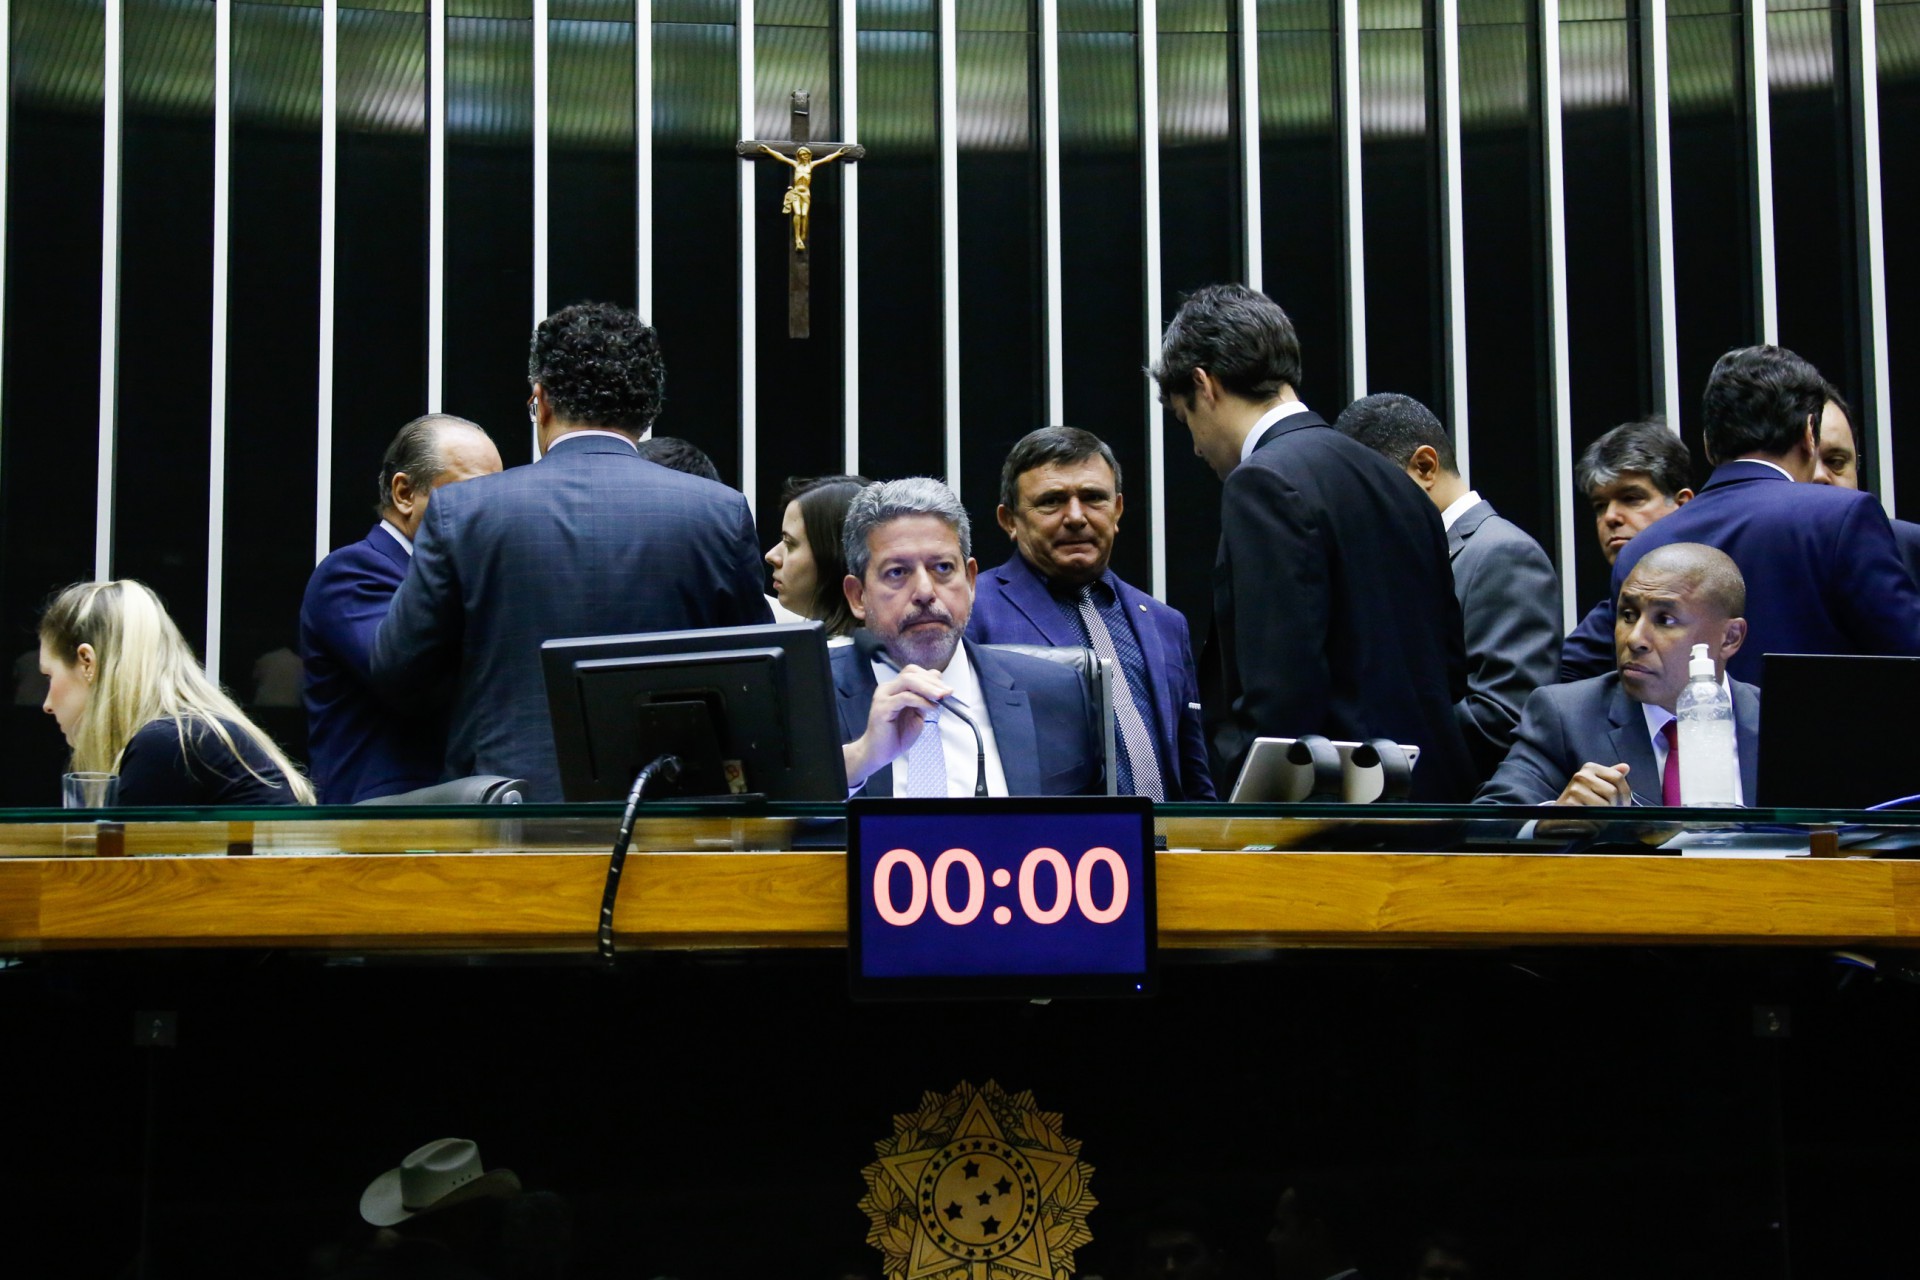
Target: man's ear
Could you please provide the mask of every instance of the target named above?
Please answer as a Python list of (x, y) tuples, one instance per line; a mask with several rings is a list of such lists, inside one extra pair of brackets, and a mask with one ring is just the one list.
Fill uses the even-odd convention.
[(1682, 488), (1674, 495), (1673, 502), (1676, 507), (1685, 505), (1689, 501), (1695, 496), (1693, 491), (1689, 488)]
[(1195, 401), (1203, 400), (1210, 403), (1217, 399), (1219, 394), (1219, 384), (1208, 371), (1196, 366), (1192, 372), (1193, 387), (1192, 392)]
[(410, 516), (420, 502), (421, 496), (412, 483), (411, 477), (404, 472), (396, 472), (390, 482), (388, 500), (393, 509), (403, 516)]
[(1000, 528), (1012, 539), (1015, 535), (1014, 519), (1011, 510), (1004, 504), (999, 504), (996, 509), (996, 520)]
[(1720, 649), (1720, 657), (1723, 663), (1731, 659), (1743, 646), (1748, 630), (1747, 621), (1743, 618), (1734, 618), (1727, 621)]
[(1410, 477), (1424, 489), (1430, 492), (1440, 474), (1440, 465), (1436, 449), (1429, 445), (1421, 445), (1413, 452), (1406, 466), (1406, 470)]
[(867, 616), (864, 601), (864, 581), (850, 574), (843, 578), (843, 592), (848, 602), (850, 610), (855, 617), (864, 622)]

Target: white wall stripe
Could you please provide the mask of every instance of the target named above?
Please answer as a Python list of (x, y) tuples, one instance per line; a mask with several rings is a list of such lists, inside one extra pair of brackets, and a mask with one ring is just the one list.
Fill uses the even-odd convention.
[(1746, 0), (1746, 40), (1749, 111), (1750, 176), (1755, 263), (1755, 277), (1761, 341), (1771, 344), (1778, 341), (1773, 175), (1771, 150), (1768, 0)]
[[(756, 266), (754, 256), (754, 162), (744, 157), (737, 160), (739, 276), (740, 280), (740, 425), (741, 487), (751, 507), (755, 504), (757, 488), (757, 353)], [(741, 139), (756, 136), (755, 23), (754, 0), (738, 0), (737, 37), (737, 107)]]
[(954, 3), (939, 4), (938, 54), (939, 68), (939, 135), (941, 175), (942, 227), (944, 446), (944, 476), (951, 487), (959, 493), (961, 476), (960, 417), (961, 410), (959, 292), (957, 80), (957, 27)]
[(1257, 292), (1264, 289), (1260, 147), (1261, 122), (1257, 0), (1238, 0), (1238, 76), (1240, 91), (1237, 113), (1240, 126), (1243, 240), (1242, 251), (1246, 285)]
[(1362, 174), (1362, 142), (1360, 96), (1360, 29), (1359, 0), (1340, 0), (1340, 36), (1338, 78), (1341, 96), (1340, 125), (1342, 136), (1342, 161), (1348, 319), (1350, 396), (1357, 399), (1367, 394), (1367, 341)]
[[(860, 469), (859, 188), (859, 166), (842, 166), (843, 211), (841, 225), (843, 321), (842, 365), (843, 407), (843, 473), (858, 474)], [(858, 36), (856, 0), (838, 0), (838, 44), (840, 139), (849, 144), (858, 143)]]
[(1058, 0), (1040, 0), (1040, 67), (1044, 245), (1044, 347), (1047, 424), (1062, 424), (1067, 419), (1064, 405), (1063, 308), (1061, 221)]
[(210, 676), (217, 682), (220, 670), (224, 533), (228, 344), (232, 112), (232, 0), (215, 0), (215, 80), (213, 112), (213, 231), (211, 355), (209, 408), (208, 529), (205, 665)]
[(634, 115), (636, 222), (636, 312), (651, 324), (653, 309), (653, 77), (652, 0), (634, 0)]
[(320, 209), (319, 362), (317, 385), (316, 499), (314, 560), (316, 564), (330, 552), (330, 511), (333, 435), (333, 395), (338, 162), (338, 98), (339, 0), (323, 0)]
[(1441, 115), (1439, 138), (1442, 231), (1443, 319), (1442, 343), (1445, 366), (1445, 396), (1459, 474), (1471, 484), (1471, 432), (1467, 369), (1467, 332), (1464, 278), (1458, 0), (1438, 0), (1438, 95)]
[(1861, 409), (1871, 420), (1881, 503), (1890, 518), (1896, 513), (1896, 503), (1886, 287), (1878, 96), (1876, 15), (1872, 0), (1859, 0), (1849, 5), (1852, 87), (1855, 205), (1860, 281), (1860, 305), (1866, 382)]
[[(532, 323), (536, 325), (548, 314), (549, 171), (549, 42), (548, 0), (532, 0), (532, 285)], [(540, 455), (538, 426), (530, 423), (530, 457)]]
[(1539, 0), (1541, 91), (1547, 189), (1548, 314), (1550, 407), (1555, 452), (1555, 558), (1560, 573), (1564, 625), (1570, 631), (1579, 617), (1576, 592), (1572, 478), (1573, 460), (1570, 404), (1563, 135), (1562, 130), (1561, 57), (1558, 0)]
[(1682, 433), (1682, 408), (1679, 389), (1672, 195), (1667, 0), (1644, 0), (1641, 18), (1643, 108), (1647, 204), (1646, 210), (1648, 251), (1654, 267), (1650, 316), (1656, 404), (1675, 433)]
[[(1139, 0), (1138, 69), (1142, 180), (1145, 362), (1149, 368), (1158, 360), (1163, 332), (1162, 293), (1159, 120), (1156, 0)], [(1165, 417), (1153, 379), (1144, 380), (1150, 499), (1150, 590), (1157, 598), (1166, 599), (1167, 580)]]
[(111, 578), (113, 548), (117, 396), (117, 360), (120, 248), (120, 174), (123, 101), (123, 0), (105, 0), (104, 27), (101, 299), (94, 575), (98, 581)]
[(426, 412), (437, 413), (443, 409), (444, 358), (445, 248), (445, 135), (447, 104), (446, 65), (447, 18), (446, 0), (428, 0), (429, 23), (428, 74), (428, 308)]

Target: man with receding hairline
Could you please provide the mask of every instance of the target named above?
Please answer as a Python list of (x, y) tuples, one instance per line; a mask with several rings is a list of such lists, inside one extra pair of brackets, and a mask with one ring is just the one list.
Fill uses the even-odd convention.
[(1727, 663), (1747, 641), (1746, 586), (1737, 565), (1724, 552), (1699, 544), (1675, 542), (1645, 553), (1625, 580), (1615, 606), (1616, 671), (1598, 677), (1540, 688), (1528, 701), (1513, 749), (1475, 799), (1477, 803), (1588, 805), (1679, 804), (1676, 700), (1688, 682), (1692, 646), (1704, 643), (1733, 699), (1738, 765), (1736, 798), (1754, 794), (1760, 707), (1758, 688), (1727, 676)]

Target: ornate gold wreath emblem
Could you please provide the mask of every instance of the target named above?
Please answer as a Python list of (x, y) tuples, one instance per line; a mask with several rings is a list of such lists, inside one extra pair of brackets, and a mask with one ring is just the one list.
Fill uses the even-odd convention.
[(918, 1111), (893, 1117), (894, 1135), (875, 1144), (879, 1159), (862, 1170), (869, 1191), (860, 1203), (873, 1223), (867, 1238), (882, 1254), (888, 1280), (1071, 1280), (1074, 1250), (1092, 1240), (1085, 1218), (1097, 1202), (1087, 1188), (1092, 1167), (1078, 1158), (1080, 1142), (1062, 1136), (1060, 1114), (1039, 1112), (1030, 1091), (1011, 1096), (990, 1080), (982, 1090), (962, 1081), (950, 1094), (925, 1093)]

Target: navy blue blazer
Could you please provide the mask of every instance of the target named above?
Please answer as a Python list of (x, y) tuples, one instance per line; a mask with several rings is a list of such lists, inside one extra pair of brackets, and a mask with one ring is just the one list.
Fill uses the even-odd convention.
[(410, 556), (389, 530), (377, 524), (364, 540), (336, 549), (316, 567), (307, 586), (300, 613), (299, 644), (306, 675), (304, 700), (307, 713), (309, 769), (321, 804), (346, 804), (430, 785), (439, 780), (445, 741), (443, 716), (423, 705), (402, 712), (379, 700), (368, 679), (374, 636), (407, 572)]
[[(1888, 519), (1871, 493), (1793, 481), (1764, 462), (1738, 460), (1718, 466), (1706, 486), (1688, 503), (1641, 532), (1624, 546), (1614, 565), (1610, 598), (1590, 618), (1593, 631), (1611, 633), (1619, 588), (1640, 558), (1658, 546), (1694, 541), (1724, 550), (1738, 564), (1746, 581), (1749, 638), (1727, 666), (1734, 678), (1760, 684), (1764, 653), (1920, 655), (1920, 590), (1902, 563)], [(1594, 675), (1597, 658), (1588, 655), (1574, 675)], [(1563, 671), (1576, 657), (1570, 652), (1563, 657)], [(1610, 645), (1605, 670), (1614, 666)]]
[(629, 444), (601, 435), (561, 440), (541, 461), (436, 490), (420, 530), (412, 565), (375, 637), (371, 669), (376, 686), (387, 698), (414, 703), (437, 689), (452, 696), (444, 776), (495, 774), (526, 778), (528, 801), (562, 800), (539, 646), (549, 639), (769, 623), (755, 530), (744, 497), (732, 489), (643, 460)]
[[(1209, 771), (1205, 734), (1199, 709), (1199, 691), (1186, 618), (1178, 611), (1131, 586), (1109, 571), (1105, 578), (1116, 593), (1140, 645), (1151, 680), (1151, 707), (1164, 793), (1168, 800), (1216, 799)], [(1049, 592), (1044, 579), (1018, 552), (1005, 563), (980, 575), (966, 636), (980, 644), (1008, 643), (1080, 647), (1086, 641)]]
[(1920, 585), (1920, 524), (1904, 520), (1895, 519), (1890, 522), (1900, 556), (1910, 575)]
[[(1105, 786), (1099, 760), (1085, 730), (1088, 714), (1082, 678), (1072, 669), (1044, 659), (984, 651), (970, 640), (963, 640), (987, 702), (987, 710), (1010, 796), (1095, 794)], [(843, 743), (854, 741), (865, 731), (877, 682), (870, 662), (850, 646), (837, 646), (829, 652)], [(894, 796), (893, 767), (891, 763), (873, 773), (857, 794), (872, 797)]]
[(1413, 779), (1414, 800), (1464, 803), (1478, 781), (1453, 709), (1468, 692), (1463, 628), (1440, 512), (1401, 468), (1304, 411), (1269, 427), (1251, 455), (1228, 475), (1223, 488), (1222, 535), (1213, 577), (1214, 627), (1200, 663), (1217, 777), (1235, 777), (1255, 736), (1297, 737), (1311, 733), (1354, 742), (1380, 736), (1423, 748)]
[[(1655, 806), (1663, 804), (1663, 788), (1642, 706), (1627, 695), (1614, 672), (1603, 676), (1539, 688), (1528, 700), (1512, 749), (1488, 783), (1474, 796), (1474, 802), (1532, 805), (1552, 803), (1583, 764), (1629, 764), (1628, 780), (1638, 803)], [(1746, 804), (1755, 804), (1759, 747), (1760, 689), (1730, 678), (1741, 783)]]

